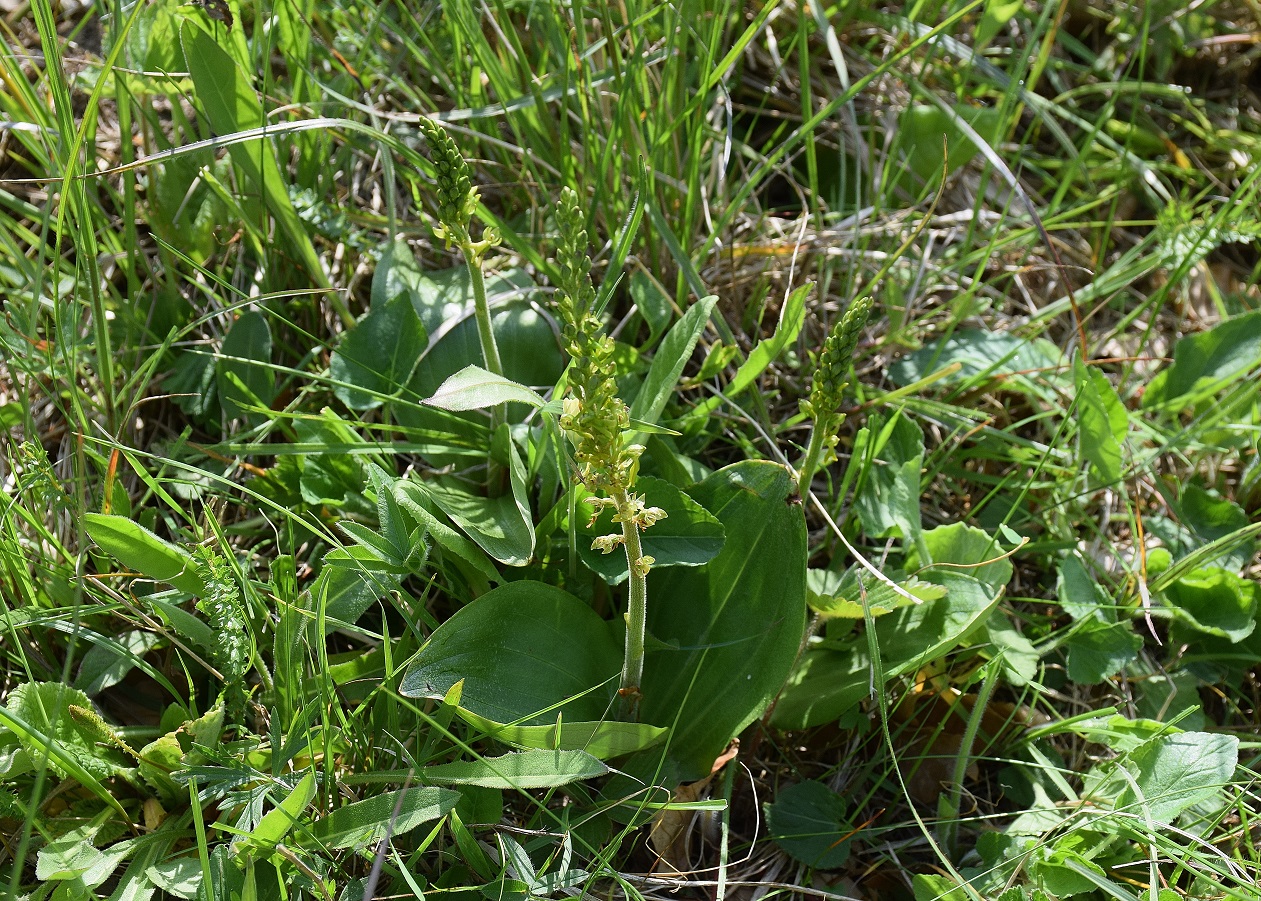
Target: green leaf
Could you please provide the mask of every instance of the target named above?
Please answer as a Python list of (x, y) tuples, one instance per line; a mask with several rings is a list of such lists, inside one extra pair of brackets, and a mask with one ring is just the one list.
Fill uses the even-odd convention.
[(651, 747), (661, 742), (669, 732), (668, 728), (639, 723), (632, 723), (609, 720), (597, 722), (572, 722), (558, 716), (558, 722), (548, 725), (515, 725), (498, 723), (475, 714), (463, 707), (457, 707), (457, 716), (496, 740), (518, 747), (548, 750), (581, 750), (601, 760), (611, 759)]
[(1115, 675), (1136, 659), (1143, 642), (1141, 636), (1135, 634), (1129, 622), (1103, 622), (1096, 619), (1085, 619), (1074, 630), (1065, 643), (1067, 650), (1067, 673), (1072, 681), (1090, 685), (1101, 683)]
[(1024, 7), (1024, 0), (986, 0), (982, 16), (974, 34), (974, 52), (979, 53)]
[(655, 425), (669, 400), (673, 395), (683, 370), (688, 362), (717, 302), (717, 297), (710, 296), (702, 299), (692, 305), (665, 337), (655, 354), (647, 376), (632, 404), (630, 414), (634, 419)]
[(1215, 567), (1208, 567), (1189, 573), (1165, 588), (1163, 594), (1165, 600), (1174, 611), (1177, 622), (1198, 631), (1240, 642), (1255, 630), (1258, 603), (1261, 599), (1261, 584), (1237, 575), (1231, 571)]
[(525, 386), (471, 364), (446, 379), (434, 394), (424, 401), (428, 405), (451, 411), (463, 411), (488, 408), (510, 402), (521, 402), (537, 408), (544, 406), (546, 402), (536, 392)]
[[(753, 349), (721, 393), (731, 400), (754, 384), (758, 377), (797, 339), (805, 320), (805, 306), (807, 297), (814, 285), (807, 282), (794, 290), (786, 299), (782, 307), (779, 321), (774, 332), (770, 337), (762, 339)], [(723, 402), (723, 397), (715, 396), (700, 403), (688, 414), (687, 419), (694, 420), (706, 417)]]
[(244, 409), (260, 405), (268, 408), (275, 397), (274, 373), (267, 367), (271, 365), (272, 341), (267, 319), (257, 311), (243, 313), (232, 326), (222, 344), (220, 358), (216, 360), (217, 386), (222, 409), (228, 417), (243, 416), (254, 425), (262, 421), (262, 416)]
[(893, 535), (909, 541), (917, 537), (921, 532), (920, 489), (924, 450), (923, 436), (919, 426), (899, 411), (886, 425), (873, 416), (872, 424), (861, 431), (855, 445), (854, 460), (861, 461), (861, 470), (853, 508), (867, 535), (874, 538)]
[[(470, 364), (483, 359), (466, 274), (440, 280), (449, 286), (443, 294), (426, 280), (421, 318), (430, 336), (431, 344), (418, 363), (404, 396), (415, 402), (396, 401), (391, 408), (403, 427), (447, 431), (452, 414), (420, 402), (433, 395), (444, 381)], [(566, 361), (559, 344), (557, 326), (538, 308), (529, 302), (515, 299), (496, 305), (495, 292), (517, 296), (534, 288), (526, 275), (509, 272), (513, 280), (488, 278), (487, 291), (492, 307), (492, 325), (501, 354), (504, 377), (524, 386), (554, 386), (564, 372)], [(430, 460), (438, 466), (457, 459), (429, 454)], [(471, 413), (454, 415), (480, 419), (484, 425), (485, 417)], [(517, 416), (513, 409), (526, 410), (509, 406), (509, 419)], [(477, 443), (484, 447), (484, 438)]]
[(152, 883), (163, 891), (182, 899), (197, 899), (204, 875), (199, 858), (194, 855), (164, 861), (149, 867), (145, 872)]
[(464, 682), (459, 705), (498, 724), (554, 724), (558, 712), (575, 721), (601, 721), (611, 704), (621, 661), (621, 650), (608, 625), (591, 608), (563, 590), (539, 582), (517, 581), (496, 588), (457, 611), (434, 632), (403, 679), (401, 690), (407, 696), (442, 699), (457, 682)]
[(282, 842), (297, 824), (304, 811), (315, 797), (317, 790), (317, 785), (314, 772), (308, 771), (293, 789), (286, 794), (283, 800), (264, 815), (250, 832), (241, 835), (238, 839), (238, 855), (253, 852), (266, 852)]
[(397, 393), (409, 380), (412, 370), (428, 343), (428, 338), (406, 295), (400, 294), (372, 308), (356, 326), (345, 333), (330, 361), (330, 376), (334, 380), (333, 393), (349, 408), (355, 410), (369, 410), (381, 405), (385, 398)]
[(84, 654), (74, 686), (91, 696), (122, 681), (144, 656), (157, 645), (161, 638), (156, 632), (129, 630), (119, 635), (118, 639), (95, 644)]
[(375, 844), (390, 835), (398, 836), (407, 833), (422, 824), (445, 816), (460, 801), (460, 793), (448, 789), (424, 786), (397, 790), (376, 795), (368, 799), (340, 807), (310, 826), (309, 835), (319, 847), (331, 849), (360, 848)]
[[(1203, 547), (1217, 541), (1241, 534), (1245, 535), (1252, 520), (1239, 505), (1193, 483), (1184, 486), (1181, 495), (1173, 507), (1182, 524), (1190, 531), (1188, 542), (1191, 547)], [(1244, 539), (1217, 558), (1224, 568), (1240, 571), (1246, 567), (1256, 551), (1256, 540)]]
[(979, 389), (997, 381), (1005, 389), (1033, 395), (1052, 403), (1059, 403), (1055, 391), (1063, 380), (1058, 374), (1063, 355), (1056, 346), (1045, 339), (1022, 339), (1003, 333), (975, 330), (961, 330), (913, 353), (890, 365), (889, 377), (899, 385), (909, 385), (957, 362), (960, 370), (940, 380), (945, 384), (955, 385), (964, 390)]
[(765, 461), (745, 461), (719, 470), (689, 491), (690, 496), (717, 517), (727, 531), (723, 550), (703, 568), (671, 568), (649, 577), (648, 630), (655, 638), (678, 647), (646, 655), (641, 712), (647, 722), (675, 725), (667, 753), (677, 766), (680, 782), (704, 777), (731, 737), (759, 716), (783, 684), (796, 658), (805, 622), (806, 533), (801, 509), (790, 502), (796, 491), (788, 468)]
[(74, 880), (80, 886), (85, 889), (95, 888), (109, 878), (126, 857), (135, 849), (136, 840), (125, 840), (103, 850), (95, 848), (84, 835), (72, 832), (70, 836), (53, 841), (41, 849), (37, 856), (36, 878), (43, 882)]
[[(187, 27), (182, 34), (186, 59), (198, 102), (214, 132), (221, 136), (261, 127), (265, 124), (263, 107), (250, 83), (250, 76), (206, 31)], [(328, 278), (307, 232), (291, 201), (286, 182), (270, 143), (261, 140), (230, 144), (229, 150), (234, 166), (261, 196), (277, 222), (283, 235), (310, 277), (321, 287), (329, 287)]]
[(436, 506), (422, 485), (408, 480), (399, 480), (394, 484), (393, 493), (400, 506), (421, 525), (425, 527), (428, 537), (439, 547), (468, 564), (489, 581), (500, 581), (499, 573), (490, 559), (477, 544), (450, 527), (445, 521), (439, 519), (429, 508)]
[[(413, 560), (417, 553), (425, 549), (423, 542), (423, 527), (419, 535), (410, 527), (402, 509), (393, 495), (393, 486), (396, 479), (380, 467), (371, 462), (367, 466), (369, 482), (376, 497), (376, 504), (379, 529), (394, 555), (404, 561)], [(418, 547), (418, 536), (421, 542)]]
[(1094, 467), (1103, 484), (1114, 484), (1122, 479), (1122, 447), (1126, 438), (1129, 423), (1127, 411), (1104, 374), (1096, 368), (1086, 366), (1079, 357), (1074, 360), (1074, 372), (1079, 430), (1078, 439), (1080, 455)]
[(637, 270), (630, 275), (628, 282), (628, 292), (638, 311), (648, 326), (650, 335), (648, 344), (652, 344), (668, 325), (672, 314), (670, 297), (661, 290), (645, 272)]
[(895, 583), (900, 592), (887, 582), (877, 580), (860, 567), (856, 565), (839, 577), (833, 572), (822, 570), (809, 570), (807, 574), (808, 603), (812, 610), (827, 617), (859, 620), (865, 617), (864, 604), (873, 617), (879, 617), (901, 607), (943, 597), (946, 593), (945, 587), (913, 577), (896, 579)]
[(1091, 891), (1108, 882), (1106, 871), (1093, 862), (1073, 851), (1057, 848), (1053, 850), (1039, 849), (1029, 856), (1029, 877), (1040, 886), (1051, 892), (1056, 899), (1068, 898)]
[[(400, 575), (384, 571), (368, 571), (357, 565), (329, 565), (340, 559), (328, 560), (333, 551), (326, 555), (326, 564), (312, 590), (312, 595), (322, 601), (327, 619), (349, 624), (357, 622), (364, 612), (400, 584)], [(327, 625), (330, 630), (337, 627), (335, 623), (331, 622)]]
[[(653, 569), (674, 566), (700, 566), (710, 562), (722, 549), (725, 531), (719, 520), (672, 484), (653, 478), (640, 476), (634, 490), (645, 495), (647, 504), (662, 509), (668, 516), (641, 533), (642, 551), (654, 558)], [(581, 514), (580, 530), (582, 537), (579, 552), (584, 563), (612, 585), (623, 583), (629, 576), (625, 553), (620, 547), (608, 554), (590, 548), (592, 538), (613, 533), (620, 534), (620, 525), (612, 522), (614, 510), (605, 506), (593, 525), (589, 525), (589, 515)]]
[(1135, 749), (1122, 764), (1133, 776), (1137, 789), (1127, 783), (1115, 801), (1115, 808), (1151, 816), (1156, 823), (1169, 824), (1188, 807), (1217, 798), (1234, 777), (1238, 763), (1239, 739), (1232, 735), (1187, 732), (1159, 736)]
[(506, 464), (509, 471), (511, 494), (492, 498), (468, 493), (460, 488), (440, 482), (427, 483), (424, 488), (432, 501), (490, 556), (510, 566), (525, 566), (532, 557), (535, 545), (535, 532), (530, 512), (528, 477), (524, 464), (505, 424), (498, 429), (493, 438), (492, 452), (499, 461)]
[(1207, 724), (1207, 718), (1201, 707), (1201, 700), (1198, 692), (1200, 681), (1193, 673), (1186, 670), (1180, 670), (1165, 674), (1154, 674), (1135, 682), (1133, 686), (1137, 691), (1135, 711), (1141, 717), (1164, 722), (1177, 722), (1179, 727), (1189, 731), (1202, 730)]
[(57, 683), (21, 683), (9, 693), (5, 706), (0, 709), (0, 725), (15, 737), (31, 761), (47, 760), (50, 768), (62, 778), (72, 778), (127, 820), (127, 813), (111, 791), (100, 780), (130, 772), (120, 763), (117, 751), (98, 746), (96, 734), (76, 721), (69, 709), (71, 705), (92, 709), (90, 702), (84, 694)]
[(854, 831), (848, 814), (849, 805), (834, 791), (818, 781), (805, 781), (788, 786), (777, 793), (774, 802), (767, 807), (767, 819), (770, 833), (775, 842), (795, 859), (813, 869), (838, 869), (847, 862), (850, 852), (849, 834)]
[(138, 766), (138, 771), (145, 782), (155, 789), (163, 802), (169, 804), (187, 796), (187, 788), (179, 784), (171, 777), (172, 773), (181, 768), (184, 751), (175, 733), (168, 733), (151, 742), (140, 749), (140, 760)]
[(871, 693), (873, 673), (864, 640), (862, 646), (850, 641), (841, 649), (813, 646), (806, 649), (788, 679), (772, 713), (771, 724), (778, 729), (799, 730), (834, 722), (859, 705)]
[[(931, 565), (917, 574), (930, 580), (932, 571), (947, 569), (964, 573), (996, 590), (1005, 587), (1012, 578), (1013, 567), (997, 539), (980, 529), (963, 523), (952, 523), (923, 532), (923, 544), (931, 554)], [(908, 550), (906, 570), (915, 570), (924, 565), (917, 545)]]
[(84, 517), (84, 527), (91, 538), (106, 552), (126, 566), (153, 580), (167, 583), (180, 590), (198, 596), (206, 589), (190, 554), (157, 536), (129, 518), (109, 514), (87, 513)]
[(990, 657), (1001, 651), (1004, 678), (1011, 684), (1017, 686), (1025, 686), (1037, 676), (1040, 655), (1035, 646), (1004, 617), (1000, 615), (990, 617), (985, 624), (986, 637), (990, 645), (995, 651), (986, 653)]
[(1156, 375), (1143, 395), (1142, 404), (1144, 408), (1171, 408), (1188, 406), (1210, 396), (1235, 380), (1242, 377), (1261, 362), (1261, 311), (1254, 311), (1225, 321), (1206, 332), (1184, 337), (1174, 346), (1174, 364)]
[(957, 646), (966, 642), (984, 623), (997, 604), (1002, 592), (968, 575), (948, 570), (931, 571), (930, 578), (949, 590), (944, 598), (919, 605), (905, 607), (876, 620), (876, 639), (880, 648), (886, 677), (915, 671), (927, 663), (940, 658)]
[(180, 352), (163, 383), (163, 390), (168, 393), (183, 412), (194, 418), (201, 418), (209, 412), (216, 398), (216, 361), (213, 354), (191, 350)]
[(915, 901), (974, 901), (973, 896), (965, 889), (947, 877), (930, 874), (915, 874), (913, 878), (913, 891)]
[[(976, 145), (960, 126), (959, 121), (967, 123), (985, 140), (992, 142), (998, 138), (1004, 119), (1002, 112), (997, 109), (958, 104), (944, 109), (934, 104), (912, 104), (902, 112), (895, 135), (898, 147), (906, 156), (906, 169), (918, 175), (923, 182), (932, 185), (940, 182), (944, 167), (947, 174), (953, 174), (973, 159), (979, 151)], [(913, 186), (908, 184), (906, 189), (913, 190)]]
[[(425, 292), (421, 285), (430, 285), (432, 281), (420, 268), (406, 238), (397, 234), (391, 243), (385, 248), (374, 272), (370, 290), (370, 303), (373, 308), (383, 305), (401, 295), (406, 296), (412, 304), (417, 317), (422, 323), (422, 329), (428, 334), (441, 324), (444, 318), (440, 312), (426, 320), (425, 316), (437, 302), (441, 290), (436, 288), (431, 292)], [(459, 270), (447, 270), (453, 274), (462, 270), (467, 281), (467, 272), (461, 266)]]
[(456, 762), (422, 768), (422, 775), (428, 781), (445, 785), (471, 785), (509, 790), (555, 787), (604, 775), (609, 772), (609, 768), (595, 757), (581, 750), (535, 750), (508, 753), (500, 757)]
[(1063, 558), (1058, 568), (1057, 585), (1057, 597), (1063, 610), (1075, 620), (1091, 619), (1101, 622), (1116, 622), (1115, 605), (1086, 569), (1080, 558), (1074, 553)]
[(206, 652), (213, 653), (217, 642), (214, 631), (194, 613), (188, 611), (164, 598), (151, 596), (145, 598), (145, 602), (152, 607), (183, 641), (196, 646)]

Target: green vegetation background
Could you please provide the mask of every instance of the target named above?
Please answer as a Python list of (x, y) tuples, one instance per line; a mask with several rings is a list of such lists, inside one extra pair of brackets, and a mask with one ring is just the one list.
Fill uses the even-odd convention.
[[(412, 1), (0, 2), (0, 479), (0, 890), (28, 898), (678, 897), (958, 899), (1256, 899), (1261, 855), (1257, 785), (1261, 490), (1258, 9), (1250, 3), (938, 2), (419, 2)], [(574, 426), (593, 396), (608, 404), (644, 546), (629, 561), (618, 545), (640, 534), (603, 511)], [(637, 565), (648, 597), (642, 693), (617, 690)], [(445, 134), (468, 168), (468, 193), (438, 152)], [(843, 316), (871, 299), (870, 319), (841, 342)], [(480, 287), (503, 364), (490, 366)], [(456, 212), (473, 220), (466, 242), (449, 227)]]

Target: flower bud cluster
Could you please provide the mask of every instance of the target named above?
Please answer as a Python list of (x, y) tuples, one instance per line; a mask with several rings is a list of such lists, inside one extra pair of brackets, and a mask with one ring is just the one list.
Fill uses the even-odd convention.
[(848, 383), (848, 375), (862, 330), (867, 323), (872, 307), (872, 297), (861, 297), (851, 304), (826, 338), (812, 386), (808, 404), (810, 413), (817, 417), (832, 415), (841, 404), (844, 390)]
[(473, 187), (469, 167), (445, 128), (432, 119), (421, 117), (418, 127), (429, 143), (432, 161), (436, 170), (439, 228), (435, 230), (439, 238), (462, 247), (472, 243), (468, 227), (479, 200), (479, 192)]

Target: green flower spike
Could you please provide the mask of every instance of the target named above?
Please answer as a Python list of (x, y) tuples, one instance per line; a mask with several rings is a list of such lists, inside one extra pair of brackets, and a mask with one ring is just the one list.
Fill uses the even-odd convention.
[(825, 340), (808, 400), (802, 403), (802, 410), (814, 420), (808, 447), (797, 474), (798, 490), (809, 490), (810, 481), (818, 467), (829, 462), (838, 439), (837, 432), (844, 419), (844, 414), (838, 412), (861, 334), (868, 321), (872, 307), (872, 298), (862, 297), (851, 304)]
[[(471, 278), (479, 338), (486, 369), (497, 375), (503, 375), (503, 368), (491, 323), (482, 264), (485, 253), (500, 242), (498, 230), (493, 227), (486, 227), (481, 241), (473, 241), (469, 226), (478, 206), (479, 194), (472, 184), (470, 168), (445, 128), (432, 119), (421, 118), (419, 128), (430, 146), (437, 188), (439, 225), (435, 229), (435, 235), (446, 242), (446, 246), (457, 245), (464, 256)], [(497, 410), (493, 419), (494, 424), (501, 422), (502, 411)]]
[(646, 506), (645, 498), (632, 492), (642, 446), (626, 443), (625, 432), (630, 423), (629, 410), (617, 395), (613, 344), (593, 312), (596, 294), (590, 278), (591, 263), (587, 253), (587, 235), (577, 193), (564, 188), (556, 212), (561, 238), (557, 253), (559, 274), (557, 294), (565, 347), (572, 359), (567, 381), (569, 394), (563, 399), (560, 423), (573, 445), (578, 478), (594, 493), (597, 511), (608, 505), (614, 508), (613, 521), (621, 526), (621, 533), (597, 537), (591, 547), (610, 554), (620, 544), (627, 555), (629, 574), (626, 645), (621, 682), (622, 716), (637, 719), (645, 649), (647, 577), (654, 558), (644, 554), (639, 533), (667, 515), (661, 509)]

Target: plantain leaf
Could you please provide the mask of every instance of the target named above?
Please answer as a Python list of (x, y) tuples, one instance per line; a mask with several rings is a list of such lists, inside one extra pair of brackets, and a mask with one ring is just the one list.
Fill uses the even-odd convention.
[(454, 685), (463, 682), (460, 706), (495, 723), (551, 726), (559, 715), (578, 721), (602, 720), (610, 706), (621, 661), (621, 650), (609, 627), (590, 607), (561, 589), (543, 583), (523, 580), (502, 585), (459, 609), (433, 633), (402, 681), (401, 692), (407, 696), (443, 699)]
[[(717, 517), (727, 531), (723, 550), (703, 568), (674, 568), (649, 576), (648, 631), (658, 640), (676, 647), (647, 654), (641, 710), (644, 721), (674, 725), (667, 753), (679, 782), (703, 778), (731, 738), (760, 715), (785, 682), (797, 654), (805, 623), (806, 529), (800, 506), (791, 503), (796, 488), (788, 468), (766, 461), (744, 461), (715, 472), (688, 492), (692, 498)], [(641, 765), (651, 764), (651, 751), (637, 756)]]

